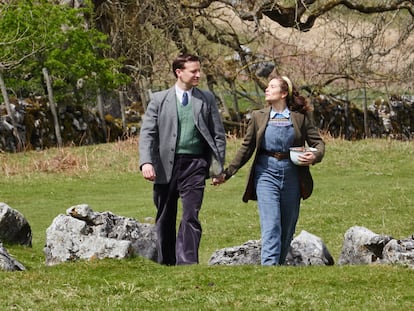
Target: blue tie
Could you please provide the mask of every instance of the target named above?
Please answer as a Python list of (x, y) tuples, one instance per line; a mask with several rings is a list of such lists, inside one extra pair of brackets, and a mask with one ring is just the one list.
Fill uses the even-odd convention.
[(185, 106), (188, 104), (188, 96), (187, 92), (184, 92), (183, 95), (182, 101), (182, 105)]

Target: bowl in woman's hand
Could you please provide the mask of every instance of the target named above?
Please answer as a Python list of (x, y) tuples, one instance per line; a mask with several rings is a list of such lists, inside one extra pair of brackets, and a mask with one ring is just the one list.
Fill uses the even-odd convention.
[(316, 152), (317, 150), (316, 148), (310, 147), (291, 147), (290, 150), (290, 158), (293, 163), (297, 165), (304, 165), (298, 158), (298, 156), (310, 151), (311, 152)]

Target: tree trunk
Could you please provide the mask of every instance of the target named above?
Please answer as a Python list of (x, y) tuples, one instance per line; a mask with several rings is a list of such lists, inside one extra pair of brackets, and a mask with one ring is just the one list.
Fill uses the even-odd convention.
[(51, 81), (47, 68), (43, 68), (42, 70), (45, 80), (47, 88), (50, 108), (53, 118), (55, 131), (58, 147), (62, 147), (63, 145), (60, 128), (57, 112), (56, 107), (54, 100), (53, 93), (52, 85)]
[(102, 129), (104, 137), (105, 142), (108, 142), (107, 133), (106, 123), (104, 113), (103, 105), (102, 94), (100, 89), (98, 89), (97, 92), (97, 103), (98, 111), (102, 126)]
[(363, 105), (364, 123), (364, 128), (365, 138), (371, 137), (370, 136), (368, 125), (368, 119), (367, 102), (367, 96), (366, 85), (364, 85), (364, 101)]
[(240, 122), (241, 120), (240, 116), (240, 112), (238, 103), (238, 99), (237, 95), (236, 86), (235, 82), (232, 79), (231, 83), (231, 87), (233, 96), (233, 106), (236, 114), (236, 118), (237, 122)]
[(139, 92), (144, 111), (146, 111), (148, 103), (149, 103), (151, 94), (150, 87), (150, 83), (149, 85), (148, 81), (143, 78), (139, 78), (138, 80)]
[(344, 107), (344, 135), (345, 139), (350, 139), (349, 132), (349, 81), (347, 78), (346, 83), (346, 99)]
[(2, 73), (0, 71), (0, 86), (6, 107), (7, 114), (9, 115), (11, 120), (12, 126), (12, 131), (17, 141), (17, 151), (19, 151), (19, 152), (23, 150), (23, 144), (17, 129), (16, 123), (15, 121), (13, 112), (11, 108), (9, 99), (3, 77)]
[(127, 128), (126, 123), (125, 108), (125, 104), (124, 93), (121, 89), (121, 91), (119, 91), (119, 99), (121, 114), (122, 125), (124, 134), (125, 136)]
[(222, 93), (220, 93), (219, 96), (221, 103), (223, 106), (224, 111), (225, 115), (230, 116), (231, 116), (229, 109), (224, 99), (224, 95), (223, 97)]

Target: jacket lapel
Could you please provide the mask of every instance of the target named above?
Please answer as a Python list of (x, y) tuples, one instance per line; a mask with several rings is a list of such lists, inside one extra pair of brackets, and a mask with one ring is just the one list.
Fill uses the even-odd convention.
[(164, 116), (165, 116), (172, 121), (174, 126), (177, 126), (178, 122), (177, 109), (176, 104), (177, 106), (177, 101), (175, 89), (174, 87), (173, 87), (169, 89), (164, 101)]
[(257, 129), (256, 145), (258, 148), (264, 134), (268, 121), (270, 113), (270, 106), (268, 107), (263, 109), (258, 112), (261, 112), (257, 114), (257, 123), (259, 126), (258, 131)]
[(202, 108), (204, 101), (202, 94), (200, 90), (196, 88), (193, 88), (192, 96), (191, 99), (191, 103), (193, 111), (194, 119), (195, 124), (198, 125), (198, 120), (199, 120), (198, 116), (200, 116)]
[(296, 112), (291, 112), (291, 120), (294, 126), (295, 132), (295, 137), (300, 137), (302, 136), (301, 131), (302, 131), (302, 127), (304, 116), (303, 114)]

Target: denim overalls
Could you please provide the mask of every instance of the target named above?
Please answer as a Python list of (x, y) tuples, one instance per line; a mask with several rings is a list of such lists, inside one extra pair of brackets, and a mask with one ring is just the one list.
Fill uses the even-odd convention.
[[(255, 170), (255, 180), (261, 228), (261, 240), (262, 244), (261, 265), (276, 265), (284, 263), (292, 239), (294, 234), (297, 221), (299, 215), (300, 199), (300, 188), (297, 167), (291, 162), (289, 158), (280, 160), (259, 152), (259, 154)], [(272, 112), (261, 143), (261, 148), (268, 151), (288, 153), (294, 139), (294, 128), (290, 118), (290, 113), (287, 108), (282, 114)]]

